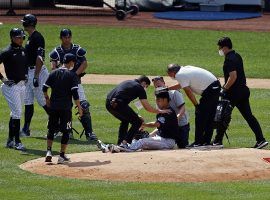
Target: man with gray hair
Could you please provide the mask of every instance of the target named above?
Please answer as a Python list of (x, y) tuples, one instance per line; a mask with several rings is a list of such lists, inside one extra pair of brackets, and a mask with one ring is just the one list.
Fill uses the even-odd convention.
[[(191, 148), (198, 147), (205, 145), (210, 145), (211, 140), (213, 133), (213, 121), (215, 114), (216, 108), (218, 103), (219, 95), (221, 87), (219, 80), (210, 72), (204, 69), (198, 67), (190, 66), (180, 66), (177, 64), (169, 64), (167, 68), (167, 74), (178, 82), (176, 85), (169, 87), (169, 90), (177, 90), (183, 88), (186, 94), (195, 107), (195, 142), (188, 146)], [(201, 96), (199, 103), (196, 99), (195, 94)]]

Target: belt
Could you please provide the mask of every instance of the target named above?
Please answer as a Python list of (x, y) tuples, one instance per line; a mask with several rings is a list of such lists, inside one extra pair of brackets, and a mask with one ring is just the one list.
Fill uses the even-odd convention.
[(29, 66), (29, 69), (35, 69), (35, 66)]

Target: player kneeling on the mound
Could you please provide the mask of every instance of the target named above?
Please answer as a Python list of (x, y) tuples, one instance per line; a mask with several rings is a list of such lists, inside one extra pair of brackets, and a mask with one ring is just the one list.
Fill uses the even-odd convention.
[[(50, 109), (48, 126), (47, 145), (47, 152), (45, 162), (51, 162), (52, 158), (52, 147), (54, 136), (54, 134), (59, 127), (63, 135), (61, 141), (61, 148), (60, 155), (58, 160), (58, 164), (62, 164), (67, 161), (69, 161), (65, 154), (67, 146), (69, 139), (69, 134), (72, 128), (71, 120), (72, 116), (72, 96), (76, 104), (80, 117), (82, 116), (82, 110), (79, 99), (78, 90), (78, 79), (76, 73), (70, 71), (74, 66), (76, 59), (76, 57), (72, 54), (69, 53), (64, 56), (63, 62), (63, 66), (55, 70), (50, 74), (48, 79), (44, 85), (43, 90), (47, 105)], [(47, 92), (48, 88), (51, 88), (51, 96), (49, 99)]]
[[(6, 146), (8, 148), (14, 148), (17, 150), (25, 150), (25, 148), (22, 144), (20, 138), (19, 131), (20, 133), (20, 120), (22, 113), (22, 103), (24, 99), (25, 91), (25, 86), (27, 70), (27, 63), (26, 50), (22, 46), (25, 35), (23, 30), (18, 28), (13, 28), (10, 32), (11, 43), (6, 49), (1, 52), (0, 57), (0, 63), (3, 62), (5, 70), (6, 76), (8, 78), (4, 78), (0, 72), (0, 78), (3, 83), (1, 86), (2, 92), (8, 104), (11, 111), (9, 125), (9, 137)], [(15, 139), (15, 145), (14, 142), (14, 137)]]
[(143, 123), (142, 128), (145, 127), (158, 128), (150, 134), (148, 138), (144, 138), (134, 141), (128, 146), (125, 148), (118, 146), (114, 145), (110, 145), (109, 148), (112, 153), (116, 153), (122, 151), (127, 152), (131, 152), (136, 151), (141, 149), (152, 150), (173, 149), (176, 143), (175, 141), (180, 140), (179, 135), (178, 120), (175, 112), (170, 106), (170, 97), (168, 92), (166, 88), (164, 88), (155, 91), (156, 98), (156, 102), (159, 108), (163, 110), (167, 109), (171, 111), (170, 113), (160, 113), (156, 115), (156, 121), (148, 123)]

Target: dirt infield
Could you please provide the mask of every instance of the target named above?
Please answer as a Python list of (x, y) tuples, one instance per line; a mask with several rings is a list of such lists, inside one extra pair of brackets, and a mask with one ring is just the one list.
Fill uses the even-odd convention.
[(196, 150), (183, 150), (161, 151), (150, 151), (131, 153), (120, 153), (116, 154), (96, 152), (70, 154), (71, 162), (64, 165), (56, 165), (57, 157), (53, 157), (53, 164), (49, 165), (44, 162), (44, 157), (24, 163), (20, 167), (24, 170), (39, 174), (55, 176), (94, 180), (126, 181), (145, 182), (217, 182), (241, 180), (251, 180), (270, 179), (270, 164), (263, 160), (263, 158), (270, 158), (270, 151), (266, 150), (246, 149), (225, 149), (221, 150), (204, 151)]
[[(129, 80), (134, 79), (139, 77), (139, 75), (102, 75), (92, 74), (88, 74), (82, 78), (82, 82), (85, 84), (118, 84), (123, 81), (125, 80)], [(251, 88), (266, 89), (270, 89), (270, 79), (247, 79), (247, 85)], [(175, 81), (168, 77), (164, 77), (164, 79), (167, 85), (172, 85), (178, 83)], [(223, 85), (223, 78), (219, 78), (222, 83)], [(149, 76), (151, 80), (152, 77), (153, 76)]]
[[(62, 16), (38, 16), (39, 23), (44, 24), (64, 24), (101, 26), (118, 27), (150, 28), (175, 29), (193, 29), (216, 30), (229, 30), (252, 31), (257, 31), (270, 32), (270, 15), (266, 13), (261, 18), (247, 19), (241, 20), (219, 21), (195, 21), (173, 20), (169, 20), (157, 19), (153, 17), (153, 13), (149, 12), (143, 12), (136, 16), (128, 19), (124, 21), (119, 21), (113, 16), (83, 16), (85, 17), (77, 16), (65, 16), (64, 21)], [(13, 17), (9, 16), (0, 16), (0, 22), (5, 23), (19, 23), (22, 16), (17, 16)]]

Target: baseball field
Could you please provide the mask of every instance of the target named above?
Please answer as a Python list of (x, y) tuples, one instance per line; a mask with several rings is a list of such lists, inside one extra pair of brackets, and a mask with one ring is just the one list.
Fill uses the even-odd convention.
[[(253, 180), (234, 179), (230, 180), (226, 178), (230, 173), (224, 172), (224, 181), (202, 181), (207, 179), (207, 174), (215, 174), (215, 163), (212, 162), (219, 153), (206, 157), (197, 162), (193, 162), (196, 166), (189, 165), (190, 169), (181, 164), (181, 154), (183, 154), (183, 162), (188, 163), (192, 156), (190, 152), (186, 154), (186, 150), (173, 152), (180, 160), (175, 164), (165, 166), (174, 168), (176, 178), (186, 169), (186, 175), (190, 170), (203, 176), (197, 181), (180, 182), (174, 181), (155, 181), (155, 174), (146, 181), (134, 181), (134, 175), (139, 177), (156, 166), (149, 164), (144, 166), (142, 171), (134, 174), (133, 162), (143, 154), (135, 153), (131, 156), (123, 156), (118, 168), (125, 166), (125, 176), (116, 181), (112, 178), (108, 180), (98, 180), (98, 172), (95, 172), (95, 180), (85, 180), (83, 172), (87, 178), (92, 171), (85, 168), (95, 168), (95, 164), (83, 163), (75, 173), (80, 173), (80, 179), (47, 175), (57, 175), (56, 170), (52, 165), (44, 176), (20, 169), (20, 165), (28, 161), (43, 157), (46, 149), (46, 132), (47, 116), (39, 106), (35, 104), (35, 112), (31, 126), (32, 136), (22, 140), (27, 148), (26, 153), (4, 148), (8, 131), (9, 110), (7, 104), (2, 95), (0, 97), (0, 199), (8, 200), (20, 199), (135, 199), (270, 199), (270, 180), (269, 175), (270, 165), (261, 159), (266, 156), (270, 157), (269, 152), (269, 147), (265, 150), (248, 153), (242, 153), (236, 158), (239, 165), (235, 165), (234, 159), (230, 159), (230, 153), (219, 158), (216, 166), (223, 164), (224, 168), (234, 168), (248, 176), (254, 172)], [(46, 40), (46, 65), (49, 66), (48, 54), (59, 42), (59, 32), (61, 28), (68, 27), (73, 31), (73, 42), (79, 44), (88, 50), (87, 57), (89, 64), (87, 72), (92, 74), (135, 75), (143, 74), (150, 75), (165, 75), (166, 64), (175, 62), (184, 65), (190, 64), (208, 69), (217, 76), (222, 76), (222, 68), (223, 58), (219, 56), (216, 45), (218, 38), (226, 35), (232, 38), (235, 48), (244, 58), (246, 74), (248, 78), (270, 78), (269, 69), (270, 33), (253, 31), (191, 30), (145, 28), (117, 27), (98, 25), (82, 25), (52, 24), (42, 19), (42, 23), (37, 28), (44, 36)], [(107, 93), (113, 88), (115, 84), (85, 84), (86, 95), (91, 104), (91, 108), (94, 130), (98, 137), (106, 143), (115, 143), (117, 138), (118, 121), (111, 117), (106, 110), (104, 104)], [(239, 112), (235, 110), (232, 117), (232, 121), (228, 132), (231, 144), (225, 140), (225, 148), (229, 149), (250, 147), (255, 144), (255, 139), (253, 134)], [(258, 89), (251, 89), (251, 104), (254, 114), (260, 122), (265, 136), (269, 141), (270, 125), (270, 89)], [(97, 147), (93, 145), (75, 135), (75, 139), (70, 141), (68, 149), (68, 154), (98, 151)], [(1, 35), (0, 39), (1, 49), (9, 44), (9, 31), (11, 27), (20, 26), (15, 17), (10, 23), (5, 23), (5, 19), (0, 19), (4, 24), (0, 26)], [(191, 128), (190, 141), (194, 139), (194, 109), (186, 97), (186, 104), (190, 117)], [(92, 163), (110, 162), (109, 154), (105, 159), (102, 152), (92, 154)], [(143, 110), (139, 112), (148, 121), (154, 120), (155, 116)], [(152, 85), (147, 91), (151, 104), (155, 104)], [(53, 149), (56, 156), (60, 145), (60, 140), (57, 139)], [(254, 169), (247, 170), (241, 160), (247, 160)], [(256, 176), (257, 170), (263, 166), (265, 171), (265, 178), (262, 173)], [(81, 127), (78, 120), (74, 120), (74, 127), (80, 131)], [(116, 170), (117, 166), (105, 168), (108, 172)], [(67, 168), (78, 167), (73, 165), (60, 169), (64, 172)], [(251, 155), (256, 156), (259, 161), (254, 159)], [(232, 158), (237, 156), (232, 152)], [(140, 20), (140, 16), (133, 21)], [(201, 169), (209, 173), (202, 173)], [(77, 159), (73, 154), (72, 158)], [(201, 163), (204, 167), (200, 168)]]

